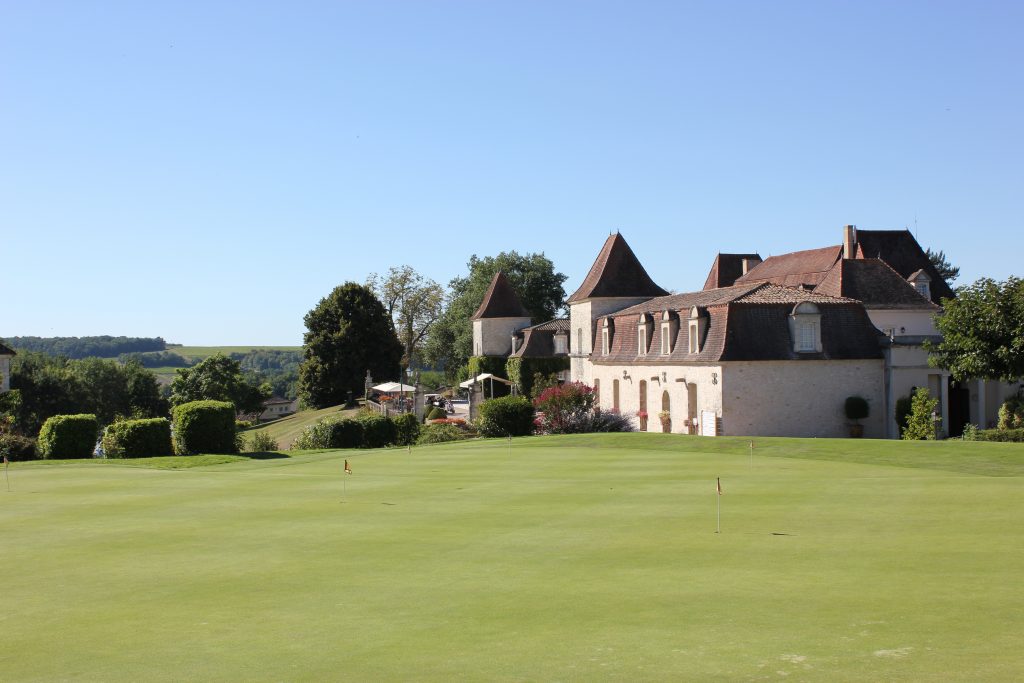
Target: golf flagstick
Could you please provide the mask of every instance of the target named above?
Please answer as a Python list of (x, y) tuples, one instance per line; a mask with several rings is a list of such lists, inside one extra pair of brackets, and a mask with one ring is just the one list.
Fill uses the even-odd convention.
[(752, 470), (752, 461), (754, 445), (754, 443), (751, 439), (750, 444), (750, 467)]
[(5, 453), (3, 456), (4, 469), (6, 485), (7, 491), (10, 492), (9, 475), (8, 471), (9, 469), (9, 461), (8, 457)]
[(720, 523), (721, 501), (722, 490), (720, 482), (720, 478), (716, 478), (716, 488), (717, 496), (716, 494), (717, 504), (717, 517), (716, 534), (721, 534)]

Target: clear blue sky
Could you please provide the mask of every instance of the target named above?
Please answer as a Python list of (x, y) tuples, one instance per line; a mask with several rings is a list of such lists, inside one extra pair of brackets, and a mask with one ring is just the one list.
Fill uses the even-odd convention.
[(700, 288), (717, 251), (752, 251), (768, 254), (840, 243), (843, 223), (870, 229), (915, 228), (921, 244), (942, 249), (963, 270), (959, 283), (1020, 273), (1024, 184), (1024, 4), (1017, 2), (407, 2), (1, 2), (0, 7), (0, 239), (4, 293), (0, 335), (154, 335), (189, 344), (301, 344), (303, 315), (337, 284), (405, 263), (443, 283), (464, 272), (470, 254), (544, 251), (576, 288), (610, 230), (621, 230), (659, 285), (679, 292)]

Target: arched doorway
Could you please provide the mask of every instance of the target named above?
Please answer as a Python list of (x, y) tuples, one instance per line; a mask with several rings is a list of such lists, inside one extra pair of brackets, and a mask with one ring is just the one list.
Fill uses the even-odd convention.
[(640, 425), (639, 427), (640, 431), (647, 431), (648, 424), (647, 401), (647, 384), (646, 380), (641, 380), (639, 383), (639, 409), (638, 414)]
[(669, 393), (666, 389), (662, 395), (660, 416), (662, 427), (662, 431), (669, 434), (672, 430), (671, 411), (671, 401)]
[(618, 412), (620, 408), (619, 395), (619, 379), (613, 380), (612, 393), (612, 409), (617, 412)]
[(696, 423), (697, 414), (697, 386), (694, 382), (687, 385), (687, 416), (689, 433), (696, 433), (694, 427)]

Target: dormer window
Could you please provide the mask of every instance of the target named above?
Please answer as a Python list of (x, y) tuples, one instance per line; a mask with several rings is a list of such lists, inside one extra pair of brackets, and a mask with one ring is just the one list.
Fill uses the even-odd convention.
[(908, 281), (920, 295), (926, 299), (931, 300), (930, 287), (931, 277), (922, 269), (911, 274), (907, 279)]
[(641, 314), (638, 321), (638, 356), (647, 356), (651, 338), (651, 326), (646, 314)]
[(794, 353), (818, 353), (822, 352), (821, 333), (821, 313), (817, 306), (809, 302), (803, 302), (795, 306), (790, 316), (790, 329), (793, 342)]
[(702, 348), (702, 343), (707, 327), (707, 313), (695, 306), (689, 310), (688, 329), (688, 341), (689, 345), (688, 350), (690, 354), (696, 354), (700, 352)]
[(568, 339), (566, 334), (556, 334), (554, 337), (554, 350), (555, 354), (567, 354), (568, 350), (567, 345)]
[(605, 318), (602, 327), (602, 355), (609, 355), (611, 350), (612, 336), (612, 331), (610, 319)]
[(665, 310), (661, 316), (661, 355), (670, 355), (673, 349), (673, 343), (678, 330), (678, 318), (671, 311)]

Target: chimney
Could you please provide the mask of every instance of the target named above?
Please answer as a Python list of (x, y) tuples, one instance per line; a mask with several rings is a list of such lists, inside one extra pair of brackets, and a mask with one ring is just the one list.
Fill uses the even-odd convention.
[(843, 231), (844, 235), (843, 248), (843, 259), (854, 259), (857, 247), (856, 227), (853, 225), (845, 225)]
[(746, 275), (749, 271), (761, 263), (761, 258), (742, 258), (742, 275)]

